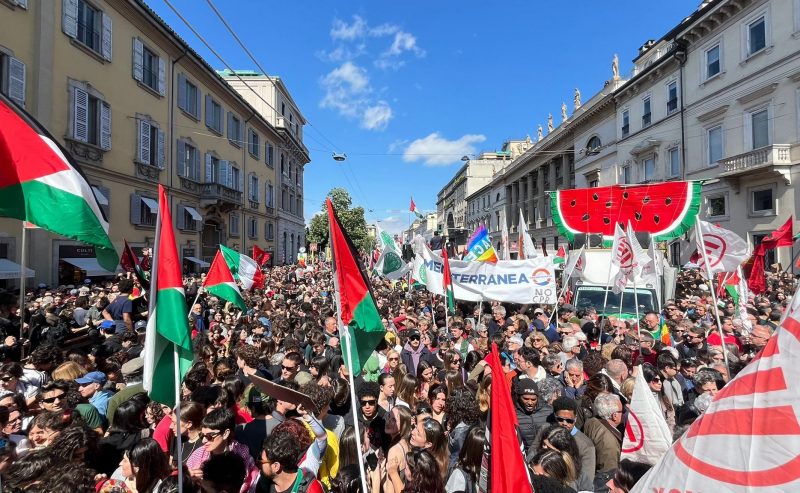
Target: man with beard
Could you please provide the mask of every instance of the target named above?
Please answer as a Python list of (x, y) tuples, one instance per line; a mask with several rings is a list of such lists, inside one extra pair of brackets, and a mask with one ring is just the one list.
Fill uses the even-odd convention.
[(552, 409), (540, 396), (538, 386), (533, 380), (529, 378), (517, 380), (514, 388), (515, 402), (515, 409), (519, 425), (520, 433), (525, 449), (528, 450), (535, 445), (535, 438), (540, 428), (548, 424), (548, 419), (552, 413)]
[(301, 449), (301, 441), (289, 431), (279, 431), (266, 438), (259, 462), (261, 474), (256, 487), (256, 493), (323, 493), (324, 490), (321, 483), (316, 479), (314, 474), (299, 467), (298, 461), (305, 451)]

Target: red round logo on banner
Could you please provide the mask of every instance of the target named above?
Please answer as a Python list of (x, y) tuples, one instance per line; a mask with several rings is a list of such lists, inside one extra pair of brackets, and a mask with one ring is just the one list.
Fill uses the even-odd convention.
[(641, 449), (644, 445), (645, 436), (644, 429), (638, 417), (630, 408), (628, 411), (628, 420), (625, 428), (625, 432), (628, 438), (631, 443), (630, 447), (621, 449), (621, 453), (632, 453)]
[(727, 243), (724, 238), (716, 234), (704, 233), (703, 235), (703, 239), (705, 254), (709, 262), (709, 267), (713, 268), (721, 263), (727, 249)]

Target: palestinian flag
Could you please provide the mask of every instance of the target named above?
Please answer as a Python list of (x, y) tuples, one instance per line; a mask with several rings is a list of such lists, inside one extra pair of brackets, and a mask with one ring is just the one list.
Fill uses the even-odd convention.
[(191, 367), (193, 355), (187, 316), (188, 311), (182, 279), (182, 265), (178, 256), (170, 210), (163, 186), (159, 185), (159, 211), (156, 226), (156, 237), (152, 260), (151, 284), (152, 288), (145, 340), (143, 385), (151, 399), (171, 407), (176, 404), (176, 397), (180, 390), (176, 385), (176, 379), (181, 380)]
[(206, 276), (203, 286), (207, 292), (232, 303), (245, 312), (247, 307), (231, 272), (221, 251), (218, 251), (214, 259)]
[(120, 266), (127, 272), (133, 273), (139, 282), (145, 290), (149, 290), (150, 284), (137, 256), (124, 238), (124, 246), (122, 254), (120, 258)]
[(229, 269), (235, 279), (241, 282), (245, 289), (248, 290), (257, 288), (260, 289), (264, 287), (264, 277), (259, 265), (255, 260), (230, 248), (220, 245), (220, 250)]
[(564, 246), (559, 246), (558, 250), (555, 257), (554, 256), (553, 263), (556, 264), (563, 264), (566, 260), (567, 254), (566, 250)]
[(359, 260), (359, 256), (356, 249), (342, 228), (330, 199), (326, 199), (330, 231), (329, 242), (332, 252), (332, 264), (336, 298), (343, 331), (341, 342), (344, 359), (354, 377), (360, 374), (365, 363), (385, 335), (385, 330), (378, 312), (367, 276)]
[(445, 248), (442, 249), (443, 269), (443, 286), (445, 294), (447, 309), (448, 313), (455, 316), (455, 306), (453, 285), (448, 256)]
[(25, 221), (56, 234), (93, 246), (99, 264), (108, 271), (114, 272), (118, 265), (119, 257), (108, 235), (109, 225), (101, 210), (91, 187), (79, 171), (69, 155), (39, 123), (29, 115), (25, 114), (25, 120), (0, 97), (0, 217), (9, 217)]
[(419, 210), (416, 206), (414, 202), (413, 197), (411, 197), (410, 206), (410, 212), (414, 213), (419, 219), (423, 219), (425, 217), (424, 216)]

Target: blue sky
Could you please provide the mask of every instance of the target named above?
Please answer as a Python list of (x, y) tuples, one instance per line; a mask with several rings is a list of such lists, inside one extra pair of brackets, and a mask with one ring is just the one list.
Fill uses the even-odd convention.
[[(395, 232), (409, 225), (409, 196), (421, 210), (435, 210), (436, 194), (461, 165), (460, 157), (500, 148), (505, 140), (535, 136), (537, 123), (544, 126), (549, 112), (558, 120), (562, 100), (571, 108), (574, 87), (579, 87), (586, 102), (609, 78), (612, 56), (618, 52), (622, 75), (629, 73), (638, 47), (648, 39), (658, 39), (696, 8), (700, 0), (620, 0), (609, 2), (585, 0), (480, 2), (474, 1), (338, 1), (280, 2), (257, 0), (214, 0), (216, 6), (266, 71), (283, 79), (310, 125), (305, 127), (305, 140), (313, 158), (305, 171), (305, 220), (318, 211), (329, 188), (346, 187), (356, 204), (366, 208), (368, 222), (380, 221), (382, 228)], [(234, 69), (256, 69), (204, 0), (170, 0), (173, 4)], [(146, 1), (214, 67), (225, 68), (162, 0)], [(333, 151), (347, 153), (348, 159), (340, 164), (331, 158)]]

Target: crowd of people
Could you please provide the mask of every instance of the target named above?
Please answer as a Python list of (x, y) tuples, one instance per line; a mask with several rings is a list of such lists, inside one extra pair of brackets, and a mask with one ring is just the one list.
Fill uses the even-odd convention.
[[(705, 411), (714, 395), (765, 346), (796, 288), (793, 275), (769, 274), (767, 293), (747, 301), (746, 317), (727, 296), (715, 307), (705, 281), (694, 271), (684, 271), (678, 280), (676, 297), (665, 302), (660, 312), (641, 313), (641, 319), (597, 316), (600, 307), (547, 306), (460, 302), (452, 315), (425, 290), (373, 277), (372, 290), (387, 333), (351, 386), (341, 350), (330, 267), (323, 263), (309, 265), (266, 268), (266, 288), (245, 294), (247, 311), (201, 291), (202, 275), (185, 277), (187, 308), (195, 358), (181, 385), (181, 404), (173, 408), (150, 400), (143, 386), (143, 345), (148, 309), (142, 286), (131, 276), (77, 286), (37, 287), (20, 300), (14, 292), (0, 292), (0, 331), (3, 361), (0, 367), (0, 474), (4, 491), (57, 492), (175, 492), (182, 477), (184, 492), (363, 492), (359, 463), (365, 464), (367, 490), (372, 493), (490, 492), (486, 474), (492, 385), (502, 379), (509, 384), (519, 424), (518, 431), (532, 485), (537, 492), (606, 491), (627, 492), (650, 466), (619, 458), (634, 372), (642, 372), (676, 438)], [(309, 396), (314, 409), (265, 395), (253, 383), (253, 374)], [(493, 344), (499, 348), (504, 375), (493, 374), (485, 359)]]

